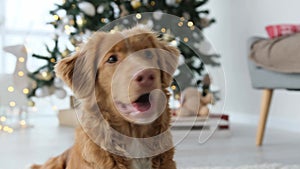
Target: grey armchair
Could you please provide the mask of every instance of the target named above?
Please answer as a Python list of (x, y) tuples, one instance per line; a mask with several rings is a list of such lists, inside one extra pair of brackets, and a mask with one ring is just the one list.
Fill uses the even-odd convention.
[[(272, 95), (274, 90), (280, 89), (299, 90), (300, 88), (300, 73), (285, 73), (277, 72), (269, 70), (257, 65), (257, 64), (248, 57), (248, 61), (249, 71), (253, 88), (263, 90), (261, 104), (260, 120), (259, 120), (256, 139), (256, 144), (257, 146), (261, 146), (263, 141), (266, 123), (267, 121), (269, 110), (271, 103)], [(253, 37), (249, 39), (248, 43), (249, 55), (251, 50), (253, 44), (259, 40), (264, 40), (264, 38), (257, 37)], [(300, 48), (299, 51), (300, 53)]]

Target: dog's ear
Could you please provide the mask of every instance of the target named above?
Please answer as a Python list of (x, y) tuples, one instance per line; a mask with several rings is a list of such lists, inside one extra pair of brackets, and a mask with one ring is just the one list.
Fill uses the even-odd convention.
[(105, 33), (99, 32), (92, 35), (95, 36), (91, 38), (88, 43), (83, 46), (81, 50), (70, 56), (58, 62), (55, 68), (56, 74), (59, 77), (71, 88), (77, 98), (80, 99), (85, 98), (92, 95), (94, 91), (95, 87), (96, 76), (99, 62), (101, 58), (99, 51), (101, 47), (101, 43), (103, 39)]
[(70, 87), (72, 87), (73, 69), (74, 71), (75, 64), (80, 54), (78, 52), (66, 58), (65, 58), (57, 63), (55, 67), (56, 76), (60, 78)]
[(161, 80), (162, 82), (162, 87), (164, 88), (168, 88), (172, 81), (172, 76), (177, 68), (178, 64), (178, 60), (180, 53), (178, 49), (172, 46), (170, 46), (164, 42), (160, 42), (160, 47), (163, 51), (158, 54), (160, 58), (159, 59), (159, 64), (162, 74)]
[(86, 98), (87, 96), (91, 95), (94, 90), (95, 84), (95, 80), (97, 68), (97, 64), (89, 64), (89, 61), (87, 61), (88, 56), (86, 56), (86, 52), (82, 51), (74, 54), (64, 59), (59, 62), (58, 63), (55, 68), (56, 74), (59, 77), (71, 88), (75, 95), (78, 99)]

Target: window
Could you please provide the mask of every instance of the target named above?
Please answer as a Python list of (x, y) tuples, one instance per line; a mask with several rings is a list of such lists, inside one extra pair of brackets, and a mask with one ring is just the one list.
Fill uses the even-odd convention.
[[(47, 55), (45, 44), (49, 44), (51, 46), (53, 35), (54, 37), (54, 30), (52, 26), (46, 23), (52, 20), (52, 15), (48, 14), (50, 10), (55, 8), (54, 3), (61, 3), (61, 0), (25, 0), (1, 0), (0, 3), (0, 45), (1, 49), (6, 46), (12, 45), (23, 44), (27, 47), (29, 53), (28, 58), (27, 66), (29, 70), (34, 70), (42, 64), (40, 60), (31, 57), (32, 52), (39, 54), (43, 54)], [(2, 50), (1, 50), (0, 55), (0, 73), (12, 73), (15, 67), (16, 58), (11, 55), (6, 53)]]

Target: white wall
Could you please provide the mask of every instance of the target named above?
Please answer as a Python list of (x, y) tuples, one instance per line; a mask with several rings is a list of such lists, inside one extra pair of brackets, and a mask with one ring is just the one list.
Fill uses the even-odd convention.
[[(251, 123), (256, 125), (260, 107), (260, 101), (261, 91), (252, 89), (248, 69), (246, 57), (247, 57), (247, 40), (250, 36), (257, 35), (266, 37), (265, 26), (271, 24), (280, 24), (285, 23), (300, 24), (300, 12), (299, 8), (300, 4), (300, 0), (288, 0), (284, 1), (280, 0), (210, 0), (206, 7), (210, 9), (211, 15), (217, 19), (217, 23), (213, 25), (204, 32), (207, 37), (216, 49), (221, 55), (221, 60), (226, 76), (226, 103), (225, 111), (229, 113), (232, 119), (237, 121)], [(300, 98), (300, 92), (293, 92), (282, 90), (284, 91), (275, 91), (270, 112), (269, 125), (285, 129), (297, 131), (300, 127), (300, 106), (299, 102)]]

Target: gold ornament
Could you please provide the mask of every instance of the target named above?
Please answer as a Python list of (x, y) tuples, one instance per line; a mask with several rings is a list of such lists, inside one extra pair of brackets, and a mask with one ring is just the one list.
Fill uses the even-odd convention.
[(70, 54), (70, 50), (69, 49), (65, 49), (62, 53), (62, 58), (64, 58), (68, 56)]
[(35, 106), (35, 102), (31, 100), (28, 101), (28, 106), (30, 107), (34, 107)]
[(55, 63), (56, 61), (56, 59), (55, 58), (51, 58), (50, 61), (51, 63)]
[(141, 7), (142, 4), (141, 4), (140, 0), (132, 0), (131, 3), (131, 7), (132, 5), (133, 9), (137, 9), (137, 8)]

